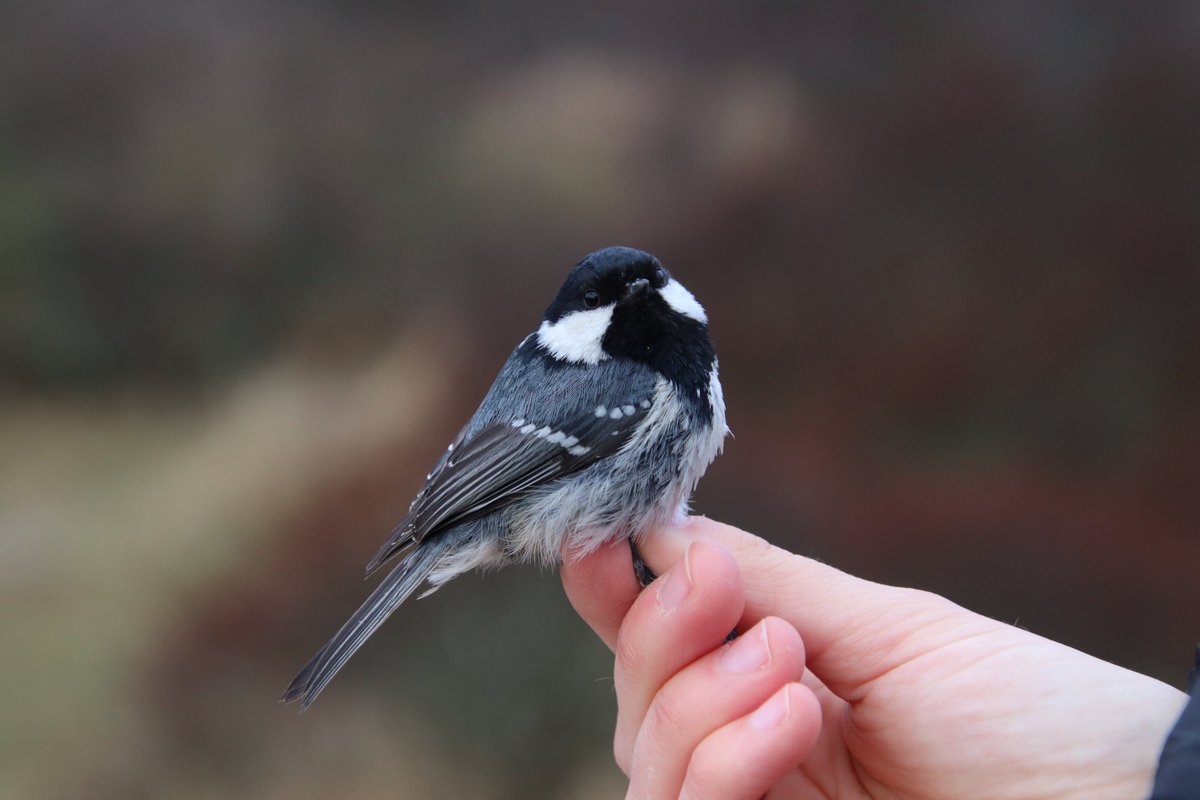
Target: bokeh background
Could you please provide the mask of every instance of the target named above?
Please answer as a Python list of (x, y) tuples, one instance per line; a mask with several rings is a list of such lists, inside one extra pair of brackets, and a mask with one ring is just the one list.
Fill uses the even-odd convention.
[(872, 579), (920, 587), (1180, 686), (1200, 630), (1200, 370), (1200, 7), (1193, 3), (798, 3), (316, 2), (47, 2), (0, 9), (0, 796), (16, 798), (615, 798), (624, 792), (609, 750), (613, 706), (609, 656), (564, 601), (556, 574), (531, 567), (464, 579), (397, 614), (306, 715), (274, 702), (288, 680), (367, 593), (360, 571), (514, 344), (528, 332), (568, 268), (590, 249), (619, 242), (655, 251), (709, 309), (735, 436), (702, 485), (695, 508)]

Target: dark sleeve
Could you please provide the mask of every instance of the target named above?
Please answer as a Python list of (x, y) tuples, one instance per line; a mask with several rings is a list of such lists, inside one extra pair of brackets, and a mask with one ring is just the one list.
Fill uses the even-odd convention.
[(1200, 693), (1196, 689), (1197, 672), (1200, 668), (1200, 646), (1196, 654), (1196, 665), (1189, 676), (1189, 688), (1191, 698), (1165, 743), (1160, 758), (1153, 791), (1150, 800), (1197, 800), (1200, 796)]

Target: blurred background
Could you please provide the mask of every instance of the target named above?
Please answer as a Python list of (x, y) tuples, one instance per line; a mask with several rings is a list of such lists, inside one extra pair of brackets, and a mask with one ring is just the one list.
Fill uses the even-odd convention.
[(573, 6), (555, 2), (48, 2), (0, 9), (0, 796), (62, 798), (614, 798), (624, 789), (609, 752), (614, 707), (608, 654), (566, 605), (556, 574), (530, 567), (463, 579), (396, 615), (306, 715), (274, 702), (294, 673), (367, 594), (360, 572), (513, 346), (533, 327), (567, 269), (591, 249), (620, 242), (654, 251), (709, 310), (735, 436), (702, 485), (694, 508), (866, 577), (933, 590), (980, 611), (1181, 686), (1199, 630), (1200, 456), (1200, 7), (1193, 3), (627, 3)]

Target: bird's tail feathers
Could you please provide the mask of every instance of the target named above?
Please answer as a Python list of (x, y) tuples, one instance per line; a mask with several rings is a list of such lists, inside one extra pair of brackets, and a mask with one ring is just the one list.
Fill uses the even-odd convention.
[(366, 640), (425, 580), (434, 569), (451, 544), (451, 537), (439, 536), (426, 541), (409, 553), (387, 576), (353, 615), (298, 673), (281, 697), (281, 702), (291, 702), (299, 698), (302, 710), (307, 708)]

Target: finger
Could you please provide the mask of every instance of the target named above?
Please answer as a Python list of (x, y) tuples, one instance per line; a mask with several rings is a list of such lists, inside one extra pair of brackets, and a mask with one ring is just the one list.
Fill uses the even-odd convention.
[(641, 589), (634, 575), (631, 553), (627, 540), (605, 543), (585, 556), (573, 557), (569, 554), (565, 555), (560, 571), (563, 586), (569, 600), (577, 612), (592, 628), (611, 650), (615, 650), (618, 630), (622, 620), (633, 604)]
[(658, 691), (671, 677), (698, 658), (718, 648), (742, 614), (742, 591), (737, 566), (729, 552), (717, 545), (699, 542), (684, 551), (683, 558), (654, 581), (636, 600), (623, 621), (617, 639), (614, 677), (618, 706), (614, 751), (618, 763), (628, 775), (634, 744), (647, 710)]
[(804, 646), (794, 628), (778, 618), (767, 618), (732, 642), (708, 654), (672, 677), (655, 696), (637, 736), (631, 764), (630, 794), (635, 797), (677, 797), (695, 750), (711, 733), (751, 713), (787, 683), (799, 680), (804, 673)]
[(717, 543), (732, 552), (742, 573), (746, 601), (744, 625), (771, 614), (784, 618), (800, 632), (808, 652), (809, 667), (838, 697), (856, 700), (867, 682), (914, 655), (915, 638), (910, 635), (920, 628), (926, 650), (935, 639), (938, 623), (951, 635), (961, 638), (964, 625), (991, 622), (931, 593), (888, 586), (857, 578), (820, 562), (787, 552), (735, 527), (700, 517), (692, 517), (682, 526), (656, 529), (639, 547), (652, 569), (672, 562), (694, 541)]
[(807, 687), (797, 683), (788, 683), (749, 714), (716, 730), (699, 744), (692, 755), (680, 795), (680, 800), (757, 800), (765, 795), (801, 763), (812, 750), (820, 734), (822, 717), (817, 699)]

